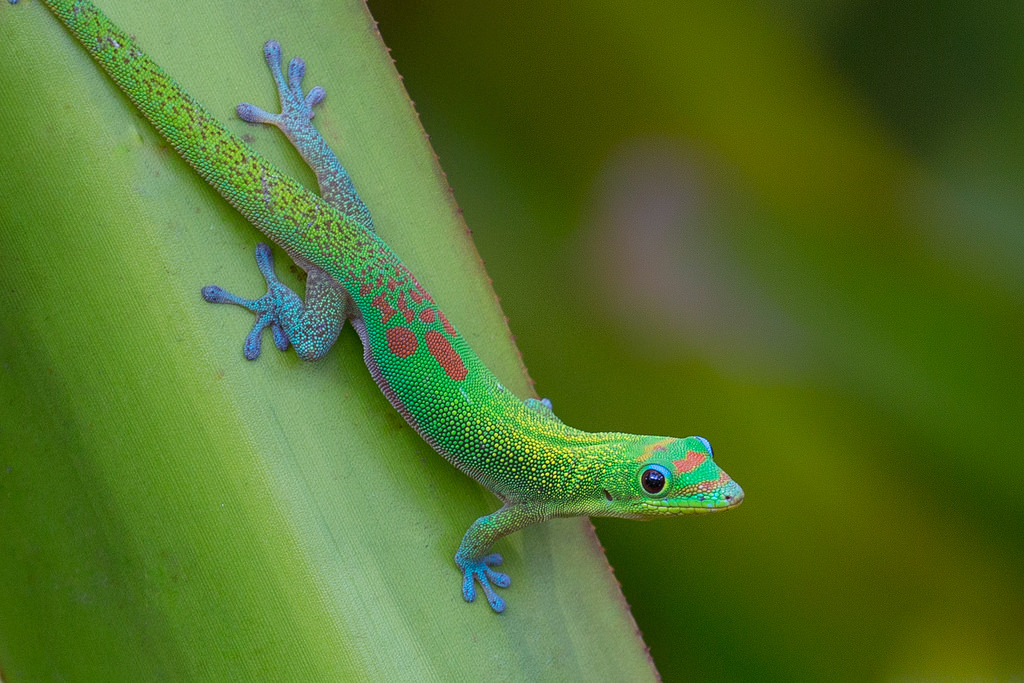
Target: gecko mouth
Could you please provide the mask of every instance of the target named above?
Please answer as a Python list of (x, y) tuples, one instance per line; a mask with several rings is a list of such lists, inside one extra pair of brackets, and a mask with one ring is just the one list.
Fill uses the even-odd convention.
[(699, 514), (729, 509), (740, 505), (745, 497), (741, 486), (730, 480), (704, 493), (698, 493), (681, 497), (665, 499), (656, 501), (652, 500), (644, 501), (643, 506), (648, 513), (659, 514)]

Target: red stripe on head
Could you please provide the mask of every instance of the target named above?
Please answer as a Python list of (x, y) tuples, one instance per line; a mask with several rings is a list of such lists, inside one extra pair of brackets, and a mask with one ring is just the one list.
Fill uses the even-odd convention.
[(686, 486), (680, 491), (684, 495), (693, 495), (699, 493), (707, 494), (711, 493), (732, 481), (728, 474), (722, 471), (717, 479), (711, 480), (707, 480)]
[(687, 472), (693, 471), (706, 460), (706, 454), (697, 451), (689, 450), (684, 459), (673, 461), (676, 476)]

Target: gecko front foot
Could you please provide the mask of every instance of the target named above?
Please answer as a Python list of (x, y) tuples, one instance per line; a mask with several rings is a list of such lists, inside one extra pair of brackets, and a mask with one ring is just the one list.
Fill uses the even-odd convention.
[(456, 563), (464, 574), (463, 587), (463, 596), (468, 603), (475, 600), (476, 594), (475, 583), (479, 582), (490, 606), (497, 613), (503, 612), (505, 608), (505, 601), (496, 594), (490, 584), (506, 589), (510, 584), (510, 578), (505, 573), (494, 571), (491, 567), (501, 565), (503, 560), (499, 553), (494, 553), (478, 558), (467, 558), (456, 555)]
[(312, 89), (304, 96), (301, 83), (305, 73), (305, 62), (297, 56), (290, 61), (288, 69), (288, 79), (286, 83), (281, 67), (281, 46), (276, 40), (268, 40), (264, 47), (264, 54), (278, 90), (281, 104), (281, 114), (273, 114), (249, 103), (239, 104), (236, 109), (238, 116), (247, 122), (273, 125), (279, 128), (298, 146), (302, 143), (304, 137), (310, 136), (312, 128), (309, 122), (314, 116), (313, 107), (323, 101), (326, 94), (324, 88), (317, 86)]
[(267, 327), (271, 328), (275, 344), (279, 350), (284, 351), (288, 349), (290, 341), (282, 324), (284, 316), (291, 310), (300, 310), (302, 306), (301, 298), (279, 281), (274, 273), (272, 252), (267, 244), (261, 243), (256, 246), (256, 262), (267, 283), (268, 291), (264, 296), (254, 300), (240, 298), (215, 285), (210, 285), (202, 288), (201, 293), (205, 300), (212, 303), (228, 303), (244, 307), (257, 315), (257, 319), (251, 332), (247, 335), (244, 345), (245, 359), (254, 360), (260, 355), (262, 331)]

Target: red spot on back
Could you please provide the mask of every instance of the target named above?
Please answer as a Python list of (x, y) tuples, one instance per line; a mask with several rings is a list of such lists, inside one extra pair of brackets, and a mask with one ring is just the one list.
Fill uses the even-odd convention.
[(678, 475), (692, 471), (705, 461), (706, 454), (696, 451), (690, 450), (684, 459), (678, 460), (674, 460), (673, 463), (675, 470), (675, 474)]
[(413, 283), (416, 293), (412, 295), (415, 300), (418, 304), (421, 300), (425, 300), (433, 304), (433, 300), (419, 282), (413, 279)]
[(414, 353), (418, 346), (418, 341), (414, 333), (408, 328), (400, 326), (398, 327), (390, 328), (386, 330), (386, 339), (389, 350), (396, 356), (403, 359), (408, 357)]
[(419, 314), (419, 319), (423, 322), (427, 324), (433, 323), (435, 319), (435, 313), (433, 309), (428, 308), (423, 310)]
[(370, 303), (380, 311), (382, 316), (382, 322), (386, 324), (392, 316), (398, 312), (388, 304), (383, 294), (377, 294)]
[(406, 301), (405, 290), (401, 291), (397, 302), (397, 306), (404, 316), (407, 322), (411, 322), (415, 316), (414, 312), (409, 307)]
[(468, 372), (461, 358), (448, 340), (440, 333), (434, 330), (428, 330), (424, 335), (429, 351), (449, 377), (456, 381), (464, 380)]
[(451, 337), (455, 337), (457, 334), (455, 329), (448, 320), (443, 312), (439, 311), (438, 310), (438, 314), (445, 330)]

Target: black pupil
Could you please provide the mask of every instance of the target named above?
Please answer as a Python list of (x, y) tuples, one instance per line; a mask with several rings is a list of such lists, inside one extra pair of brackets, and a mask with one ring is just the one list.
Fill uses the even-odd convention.
[(641, 482), (644, 489), (651, 494), (655, 494), (659, 493), (664, 489), (666, 481), (664, 475), (656, 469), (652, 468), (644, 472), (641, 478)]

